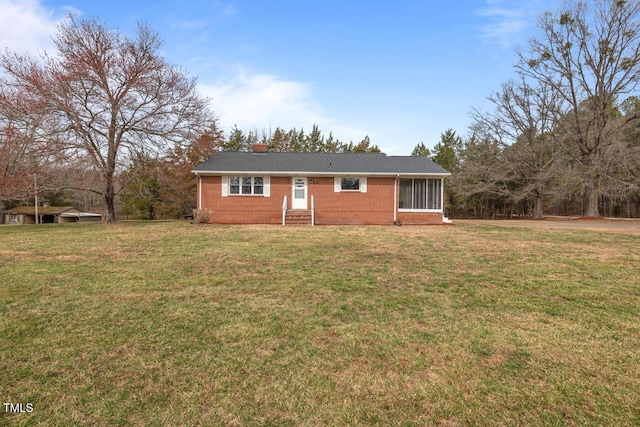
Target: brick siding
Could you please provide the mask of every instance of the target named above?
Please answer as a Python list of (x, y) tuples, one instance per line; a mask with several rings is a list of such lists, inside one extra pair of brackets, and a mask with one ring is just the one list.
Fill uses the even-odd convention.
[[(315, 201), (315, 221), (317, 225), (343, 224), (390, 225), (394, 224), (394, 187), (395, 179), (390, 177), (383, 178), (367, 177), (367, 192), (352, 191), (334, 192), (334, 177), (317, 177), (309, 176), (308, 181), (308, 191), (309, 209), (312, 194)], [(201, 176), (202, 208), (212, 210), (211, 223), (226, 224), (281, 224), (283, 197), (287, 196), (289, 209), (291, 207), (292, 177), (270, 177), (270, 197), (241, 195), (222, 196), (222, 180), (220, 176)], [(398, 212), (397, 217), (405, 225), (431, 224), (443, 224), (443, 213)]]

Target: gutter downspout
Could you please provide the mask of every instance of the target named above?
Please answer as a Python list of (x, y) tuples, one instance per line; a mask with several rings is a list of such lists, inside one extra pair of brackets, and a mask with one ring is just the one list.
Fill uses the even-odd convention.
[(41, 223), (39, 215), (39, 205), (38, 196), (37, 181), (37, 177), (35, 173), (34, 175), (34, 183), (35, 203), (35, 224), (39, 224)]
[(202, 208), (202, 179), (200, 175), (198, 174), (197, 173), (198, 179), (198, 195), (197, 206), (200, 211)]
[(394, 215), (394, 225), (398, 225), (397, 222), (397, 189), (399, 177), (399, 173), (397, 175), (394, 182), (394, 205), (393, 209)]

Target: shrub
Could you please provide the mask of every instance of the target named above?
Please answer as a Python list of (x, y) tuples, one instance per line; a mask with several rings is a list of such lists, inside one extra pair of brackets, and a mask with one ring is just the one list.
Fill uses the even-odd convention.
[(210, 220), (212, 215), (212, 211), (207, 209), (208, 210), (200, 209), (195, 209), (193, 210), (194, 218), (195, 222), (198, 224), (208, 224)]

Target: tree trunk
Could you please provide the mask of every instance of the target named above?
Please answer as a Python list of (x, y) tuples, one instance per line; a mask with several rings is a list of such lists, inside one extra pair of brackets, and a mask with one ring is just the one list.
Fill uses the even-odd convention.
[(600, 189), (599, 191), (600, 175), (598, 166), (600, 158), (596, 157), (598, 152), (588, 151), (584, 151), (581, 156), (581, 171), (582, 203), (582, 217), (600, 217), (599, 206), (599, 201)]
[(534, 204), (534, 210), (533, 219), (543, 219), (543, 199), (541, 195), (537, 194), (535, 195)]
[(116, 223), (115, 206), (115, 190), (113, 184), (113, 176), (106, 178), (106, 186), (104, 194), (104, 198), (106, 210), (106, 223)]
[(590, 179), (583, 183), (583, 192), (582, 217), (600, 217), (599, 208), (599, 192), (595, 183), (593, 179)]

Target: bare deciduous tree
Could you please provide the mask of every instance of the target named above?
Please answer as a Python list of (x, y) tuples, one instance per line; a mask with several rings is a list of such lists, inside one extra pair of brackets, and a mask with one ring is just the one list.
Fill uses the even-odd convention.
[(531, 87), (522, 75), (520, 82), (510, 81), (502, 85), (502, 90), (487, 97), (495, 107), (493, 111), (485, 112), (474, 110), (473, 115), (475, 121), (483, 125), (477, 128), (486, 129), (496, 140), (499, 146), (502, 172), (495, 175), (500, 182), (510, 182), (516, 184), (509, 187), (509, 196), (516, 202), (527, 199), (532, 200), (534, 205), (533, 219), (543, 218), (543, 199), (548, 190), (548, 185), (554, 174), (554, 163), (558, 155), (557, 146), (553, 136), (554, 121), (552, 112), (557, 108), (557, 96), (545, 83), (538, 87)]
[(18, 93), (27, 93), (39, 105), (46, 116), (46, 133), (39, 136), (50, 145), (55, 145), (58, 151), (86, 155), (101, 178), (102, 192), (107, 210), (107, 222), (115, 221), (115, 198), (119, 190), (116, 180), (117, 174), (131, 154), (148, 151), (158, 152), (167, 147), (181, 144), (197, 135), (201, 135), (212, 119), (207, 100), (198, 95), (195, 81), (178, 68), (167, 63), (159, 52), (161, 41), (158, 35), (145, 25), (140, 24), (135, 38), (126, 37), (110, 29), (97, 19), (82, 19), (72, 15), (67, 22), (59, 26), (54, 40), (57, 51), (56, 56), (44, 55), (40, 58), (8, 52), (0, 55), (0, 67), (8, 76), (3, 83)]
[[(636, 89), (640, 78), (640, 26), (638, 19), (640, 4), (639, 0), (597, 0), (590, 6), (587, 2), (570, 0), (558, 13), (547, 12), (538, 19), (543, 36), (531, 40), (529, 53), (519, 53), (518, 69), (525, 75), (551, 87), (564, 101), (562, 107), (554, 111), (557, 122), (565, 132), (564, 148), (568, 154), (572, 155), (579, 168), (583, 199), (583, 216), (599, 216), (599, 201), (604, 179), (611, 172), (607, 167), (610, 163), (606, 157), (616, 137), (610, 133), (617, 131), (610, 124), (616, 103)], [(635, 114), (626, 118), (633, 121), (638, 120), (639, 116)]]
[(26, 94), (19, 93), (6, 86), (0, 85), (0, 202), (7, 200), (18, 200), (22, 201), (32, 199), (38, 190), (42, 191), (47, 189), (42, 185), (38, 186), (38, 176), (41, 182), (50, 174), (49, 166), (56, 152), (41, 142), (38, 134), (43, 124), (43, 118), (38, 105), (27, 98)]
[[(491, 126), (491, 122), (475, 120), (470, 127), (472, 135), (461, 150), (460, 161), (460, 168), (456, 174), (453, 183), (457, 194), (465, 199), (463, 205), (471, 204), (474, 212), (478, 207), (481, 211), (479, 216), (484, 217), (489, 204), (494, 204), (498, 200), (506, 199), (510, 196), (509, 179), (509, 171), (502, 157), (502, 143), (497, 139), (494, 131)], [(470, 206), (464, 206), (465, 210)]]

